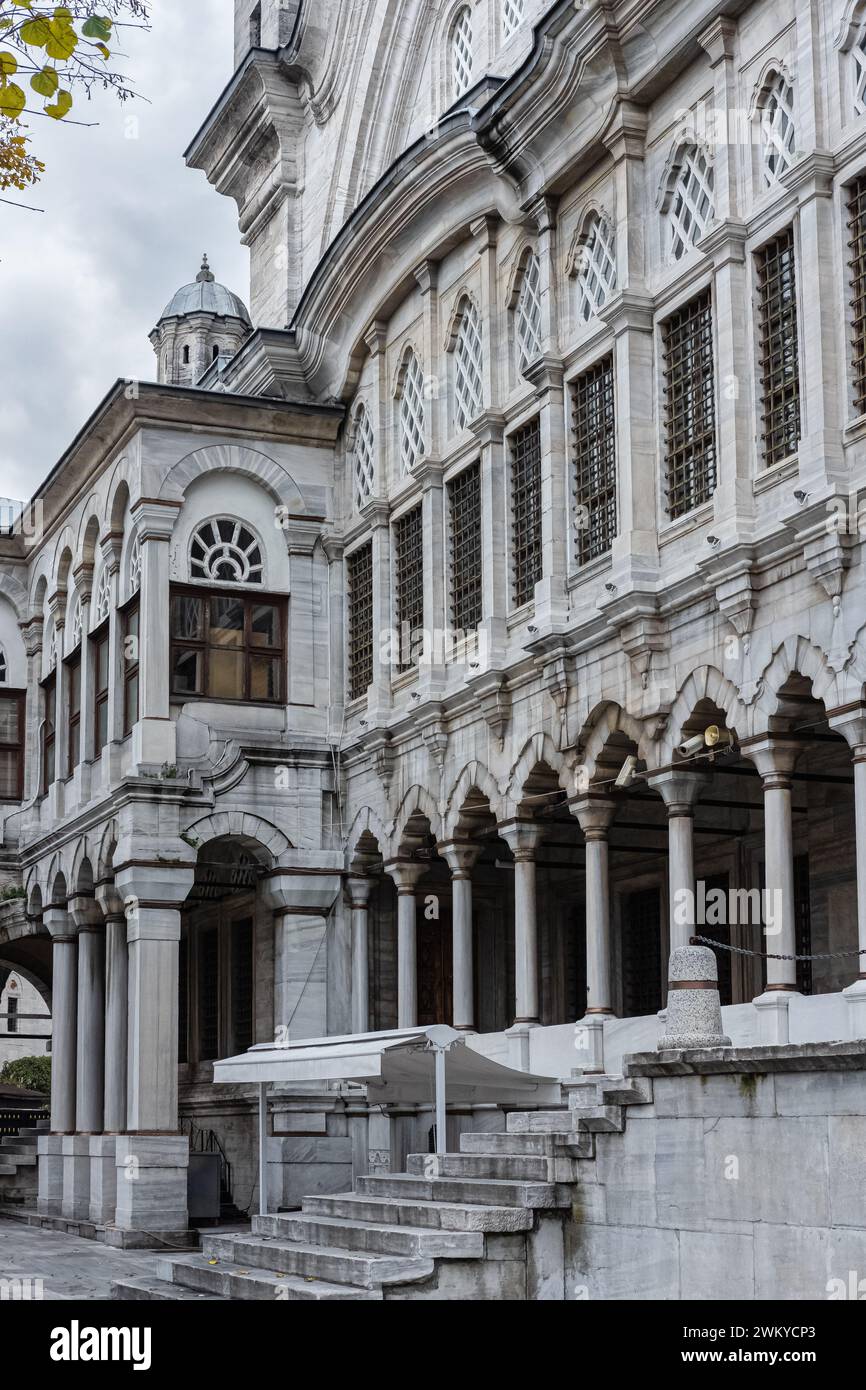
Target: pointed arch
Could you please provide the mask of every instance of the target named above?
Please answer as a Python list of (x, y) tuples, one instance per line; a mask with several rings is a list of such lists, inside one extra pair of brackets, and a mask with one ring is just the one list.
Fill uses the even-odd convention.
[(681, 260), (704, 234), (715, 218), (713, 161), (708, 146), (689, 131), (671, 147), (657, 194), (656, 203), (667, 230), (666, 259), (671, 263)]
[(794, 162), (796, 157), (796, 92), (794, 80), (786, 64), (774, 58), (766, 64), (754, 90), (750, 113), (753, 120), (760, 121), (761, 139), (761, 176), (764, 188), (771, 188)]
[(407, 790), (402, 799), (394, 819), (391, 840), (394, 853), (398, 853), (400, 846), (412, 817), (420, 814), (428, 821), (432, 833), (437, 840), (441, 838), (441, 825), (439, 809), (431, 793), (422, 786), (415, 784)]
[(424, 375), (420, 357), (412, 343), (407, 343), (402, 351), (396, 377), (394, 392), (397, 409), (397, 420), (401, 471), (405, 474), (410, 474), (416, 465), (426, 455), (427, 421)]
[(725, 727), (741, 739), (752, 733), (752, 712), (743, 702), (736, 686), (718, 669), (710, 665), (705, 665), (690, 673), (684, 681), (673, 702), (658, 756), (665, 762), (672, 761), (674, 749), (684, 740), (683, 730), (701, 701), (709, 702), (725, 714)]
[(463, 768), (446, 800), (446, 809), (443, 818), (443, 833), (446, 838), (453, 838), (459, 816), (464, 805), (473, 789), (482, 794), (488, 801), (490, 809), (497, 821), (506, 820), (510, 813), (506, 808), (506, 802), (495, 779), (484, 764), (474, 759)]
[(357, 852), (358, 846), (363, 837), (369, 836), (375, 839), (383, 855), (389, 851), (390, 837), (382, 820), (373, 808), (365, 806), (358, 811), (347, 834), (346, 845), (347, 865), (351, 866)]
[(539, 766), (546, 766), (556, 778), (561, 788), (570, 794), (573, 788), (572, 783), (571, 769), (564, 756), (547, 733), (537, 733), (527, 740), (510, 773), (508, 783), (508, 800), (517, 809), (523, 799), (526, 784)]
[(581, 764), (584, 770), (581, 780), (591, 782), (597, 779), (605, 751), (619, 736), (639, 750), (645, 735), (644, 724), (615, 702), (605, 700), (595, 707), (586, 720), (579, 742), (581, 750)]
[(571, 244), (566, 265), (566, 274), (575, 282), (578, 321), (588, 323), (599, 311), (616, 287), (616, 245), (613, 221), (599, 204), (591, 204), (585, 210)]
[(824, 704), (826, 710), (860, 699), (861, 687), (857, 680), (844, 672), (837, 673), (831, 669), (822, 650), (809, 639), (802, 636), (792, 635), (784, 640), (775, 650), (770, 661), (760, 674), (762, 689), (755, 706), (755, 732), (759, 731), (758, 715), (767, 721), (779, 715), (783, 705), (782, 689), (792, 676), (801, 676), (811, 682), (813, 698)]

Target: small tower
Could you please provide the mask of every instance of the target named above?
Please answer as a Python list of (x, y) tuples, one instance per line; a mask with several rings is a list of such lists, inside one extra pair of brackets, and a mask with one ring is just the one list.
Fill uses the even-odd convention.
[(225, 361), (235, 354), (252, 330), (251, 318), (243, 301), (231, 291), (217, 282), (204, 255), (201, 268), (195, 281), (180, 288), (166, 307), (150, 337), (157, 358), (159, 383), (194, 387), (217, 360)]

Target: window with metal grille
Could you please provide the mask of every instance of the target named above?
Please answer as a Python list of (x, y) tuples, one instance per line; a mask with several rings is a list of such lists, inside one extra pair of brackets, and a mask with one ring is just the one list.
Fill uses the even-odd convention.
[(364, 696), (373, 680), (373, 574), (372, 543), (368, 542), (347, 557), (348, 601), (348, 635), (349, 699), (354, 700)]
[(715, 489), (717, 459), (711, 293), (706, 291), (683, 307), (663, 324), (667, 512), (672, 519), (682, 516), (710, 499)]
[(520, 606), (533, 600), (536, 583), (542, 578), (541, 474), (541, 447), (540, 424), (537, 417), (511, 435), (509, 441), (511, 461), (512, 577), (512, 593), (514, 606)]
[(611, 549), (617, 527), (616, 451), (613, 358), (609, 355), (577, 378), (572, 388), (572, 404), (574, 459), (574, 519), (576, 560), (580, 566), (606, 553)]
[(700, 239), (713, 219), (714, 211), (714, 179), (712, 167), (703, 151), (693, 144), (682, 151), (676, 180), (667, 210), (670, 237), (669, 252), (671, 262), (677, 262)]
[(14, 997), (9, 997), (7, 1003), (7, 1032), (10, 1034), (18, 1034), (18, 1026), (19, 1000)]
[(770, 188), (791, 165), (794, 159), (795, 124), (794, 117), (794, 94), (792, 85), (781, 72), (777, 72), (768, 87), (761, 114), (761, 127), (763, 147), (763, 179), (765, 187)]
[(373, 493), (375, 477), (375, 444), (372, 424), (367, 409), (363, 405), (358, 409), (355, 419), (352, 462), (354, 486), (355, 504), (357, 508), (361, 508)]
[(483, 360), (482, 332), (480, 318), (475, 304), (468, 298), (463, 301), (459, 326), (454, 347), (455, 426), (459, 432), (481, 413), (483, 400), (482, 364)]
[(540, 269), (537, 256), (531, 251), (526, 260), (522, 275), (521, 286), (515, 312), (515, 319), (518, 365), (521, 373), (542, 351), (541, 332)]
[(464, 470), (448, 484), (450, 532), (450, 569), (452, 625), (457, 632), (470, 632), (476, 630), (481, 621), (482, 611), (481, 485), (480, 465), (476, 464)]
[(574, 265), (577, 281), (578, 315), (580, 322), (587, 323), (604, 304), (615, 284), (616, 278), (615, 245), (612, 225), (593, 211), (585, 221)]
[(461, 96), (472, 84), (474, 62), (473, 57), (473, 32), (471, 11), (469, 6), (464, 6), (457, 15), (452, 31), (451, 42), (452, 79), (455, 98)]
[(504, 0), (503, 7), (503, 33), (506, 40), (519, 28), (525, 16), (525, 0)]
[(418, 663), (424, 624), (423, 527), (420, 504), (399, 518), (393, 525), (395, 587), (396, 591), (395, 613), (399, 637), (398, 668), (402, 671), (409, 670)]
[(856, 415), (866, 412), (866, 175), (862, 175), (850, 186), (848, 201), (848, 231), (849, 265), (851, 280), (852, 383), (853, 391), (853, 403)]
[(425, 453), (425, 434), (426, 424), (423, 374), (417, 356), (410, 350), (405, 360), (401, 385), (399, 413), (401, 461), (403, 472), (410, 472)]
[(851, 50), (851, 56), (853, 72), (853, 106), (855, 115), (860, 116), (866, 113), (866, 26), (863, 26)]
[(231, 993), (231, 1049), (239, 1054), (252, 1046), (254, 1029), (253, 1008), (253, 921), (248, 917), (232, 922), (230, 927)]
[(797, 452), (801, 436), (797, 306), (794, 242), (793, 228), (789, 228), (760, 251), (756, 257), (759, 289), (761, 363), (763, 403), (763, 433), (765, 461), (768, 467)]

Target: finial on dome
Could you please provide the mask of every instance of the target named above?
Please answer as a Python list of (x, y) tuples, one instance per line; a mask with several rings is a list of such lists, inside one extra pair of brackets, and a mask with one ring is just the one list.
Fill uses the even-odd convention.
[(213, 282), (215, 277), (211, 271), (209, 266), (207, 254), (204, 252), (201, 268), (196, 278), (197, 282)]

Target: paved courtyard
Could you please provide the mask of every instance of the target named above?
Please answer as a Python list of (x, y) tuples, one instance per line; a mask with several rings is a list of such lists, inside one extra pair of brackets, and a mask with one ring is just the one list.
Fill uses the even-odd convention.
[(28, 1226), (15, 1220), (0, 1218), (0, 1284), (5, 1280), (43, 1280), (42, 1297), (47, 1300), (109, 1300), (112, 1280), (122, 1276), (131, 1277), (154, 1274), (158, 1252), (113, 1250), (98, 1242)]

